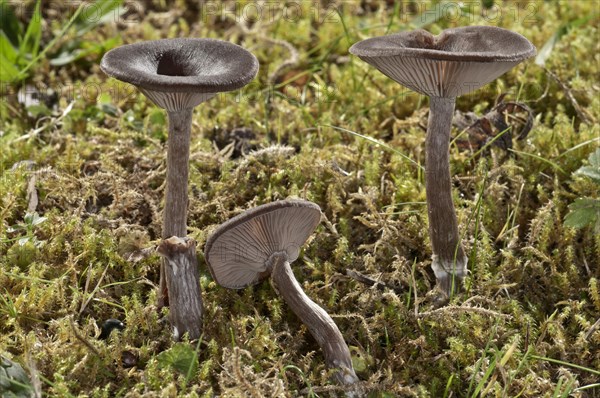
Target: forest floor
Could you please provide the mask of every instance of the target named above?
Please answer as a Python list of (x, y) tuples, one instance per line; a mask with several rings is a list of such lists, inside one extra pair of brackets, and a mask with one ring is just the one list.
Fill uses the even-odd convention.
[[(268, 282), (236, 292), (217, 285), (208, 272), (202, 252), (207, 236), (220, 224), (249, 207), (290, 197), (307, 199), (319, 204), (325, 217), (293, 266), (302, 289), (331, 315), (349, 344), (362, 391), (370, 397), (600, 397), (600, 151), (600, 52), (598, 3), (594, 1), (442, 2), (438, 6), (422, 2), (195, 2), (150, 0), (123, 3), (128, 6), (78, 9), (74, 2), (47, 2), (35, 15), (33, 2), (2, 1), (1, 41), (20, 51), (13, 68), (3, 65), (0, 136), (0, 355), (24, 367), (33, 387), (0, 384), (3, 396), (28, 396), (29, 392), (50, 397), (343, 396), (343, 388), (333, 383), (317, 343)], [(237, 43), (254, 53), (260, 61), (259, 75), (241, 91), (219, 95), (194, 110), (190, 169), (189, 235), (197, 241), (201, 285), (205, 309), (203, 334), (199, 342), (173, 342), (166, 309), (156, 309), (160, 257), (153, 251), (160, 238), (167, 137), (167, 116), (133, 87), (107, 77), (98, 66), (103, 53), (118, 45), (168, 37), (213, 37)], [(461, 291), (440, 308), (431, 263), (424, 179), (424, 146), (429, 100), (397, 84), (347, 51), (357, 40), (421, 27), (435, 34), (450, 26), (495, 25), (521, 33), (535, 44), (539, 54), (483, 88), (458, 99), (450, 153), (454, 200), (470, 272)], [(102, 323), (111, 317), (126, 325), (107, 340), (97, 340)], [(376, 287), (359, 282), (349, 270), (382, 282)], [(498, 115), (513, 128), (501, 133), (494, 123)], [(468, 128), (477, 119), (487, 128)]]

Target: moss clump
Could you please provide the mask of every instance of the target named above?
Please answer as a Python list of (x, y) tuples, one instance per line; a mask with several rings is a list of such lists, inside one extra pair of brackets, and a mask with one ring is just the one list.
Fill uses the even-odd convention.
[[(554, 3), (505, 2), (486, 9), (487, 1), (460, 15), (445, 14), (425, 27), (434, 33), (451, 26), (494, 24), (520, 32), (541, 48), (564, 23), (572, 27), (556, 42), (544, 69), (532, 63), (516, 68), (482, 90), (458, 100), (457, 111), (483, 114), (502, 93), (533, 108), (534, 129), (508, 153), (495, 147), (483, 156), (455, 145), (451, 149), (455, 202), (471, 269), (464, 291), (440, 309), (429, 291), (435, 282), (430, 266), (423, 172), (427, 101), (347, 55), (348, 46), (362, 38), (413, 27), (435, 5), (416, 2), (390, 6), (378, 2), (344, 3), (339, 8), (305, 1), (299, 6), (270, 3), (273, 10), (248, 19), (241, 12), (256, 12), (258, 2), (228, 2), (215, 9), (180, 2), (170, 11), (160, 1), (151, 1), (143, 14), (126, 14), (138, 23), (107, 23), (81, 35), (71, 28), (64, 39), (90, 44), (119, 35), (126, 42), (178, 36), (220, 37), (250, 48), (262, 63), (258, 79), (239, 93), (220, 95), (195, 111), (192, 138), (189, 226), (200, 248), (214, 227), (245, 208), (294, 195), (318, 202), (326, 216), (302, 254), (296, 274), (306, 293), (333, 315), (352, 351), (363, 386), (370, 396), (597, 396), (590, 386), (597, 382), (600, 365), (600, 286), (600, 238), (591, 227), (576, 230), (563, 224), (570, 203), (580, 196), (597, 197), (597, 186), (574, 173), (599, 145), (597, 17), (581, 23), (572, 22), (594, 12), (594, 2)], [(164, 315), (155, 308), (159, 260), (152, 249), (160, 235), (160, 213), (165, 174), (165, 119), (143, 96), (101, 74), (96, 64), (104, 49), (98, 49), (66, 67), (53, 68), (45, 58), (35, 67), (32, 81), (56, 87), (101, 87), (98, 96), (58, 94), (50, 120), (32, 117), (13, 95), (0, 104), (0, 354), (25, 366), (47, 396), (342, 396), (340, 388), (332, 384), (315, 341), (267, 283), (236, 292), (217, 287), (199, 257), (205, 307), (204, 336), (198, 345), (190, 344), (199, 365), (189, 376), (161, 363), (160, 356), (174, 348)], [(111, 317), (125, 322), (127, 328), (100, 342), (99, 324)], [(368, 287), (345, 275), (350, 268), (383, 282), (388, 288)], [(58, 117), (73, 99), (72, 111), (62, 118)], [(45, 220), (32, 226), (33, 212)], [(225, 11), (237, 4), (238, 16)], [(351, 132), (377, 139), (378, 145)], [(54, 15), (43, 7), (42, 15)]]

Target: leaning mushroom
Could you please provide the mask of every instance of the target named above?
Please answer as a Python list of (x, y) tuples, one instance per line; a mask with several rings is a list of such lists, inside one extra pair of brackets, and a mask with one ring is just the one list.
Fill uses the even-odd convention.
[[(167, 111), (169, 122), (166, 187), (162, 235), (163, 241), (158, 252), (165, 256), (174, 255), (174, 258), (163, 258), (160, 275), (159, 307), (167, 303), (166, 291), (170, 305), (179, 309), (171, 313), (171, 323), (180, 335), (188, 331), (190, 338), (199, 338), (202, 312), (202, 301), (198, 287), (198, 294), (190, 294), (186, 287), (190, 284), (182, 279), (182, 275), (194, 275), (194, 280), (198, 281), (198, 273), (194, 242), (189, 240), (181, 241), (187, 236), (188, 170), (190, 140), (193, 108), (221, 92), (235, 90), (244, 86), (254, 78), (258, 69), (258, 61), (251, 53), (237, 45), (222, 40), (177, 38), (143, 42), (119, 47), (105, 54), (100, 65), (104, 72), (117, 79), (134, 85), (157, 105)], [(173, 236), (181, 239), (169, 240)]]
[(340, 384), (352, 384), (358, 380), (353, 368), (349, 350), (338, 328), (329, 315), (306, 295), (294, 276), (290, 264), (298, 258), (301, 247), (320, 222), (321, 212), (317, 204), (303, 200), (284, 200), (266, 204), (246, 211), (224, 223), (208, 238), (205, 248), (205, 258), (213, 278), (223, 287), (234, 289), (240, 289), (260, 282), (270, 276), (276, 289), (297, 316), (301, 319), (322, 349), (328, 367), (338, 369), (334, 376)]
[(456, 215), (452, 200), (449, 161), (449, 147), (451, 123), (455, 105), (455, 98), (472, 91), (492, 81), (535, 53), (535, 48), (524, 36), (498, 27), (473, 26), (443, 30), (437, 37), (423, 30), (401, 33), (367, 39), (352, 45), (350, 52), (370, 64), (395, 81), (417, 92), (430, 97), (430, 107), (426, 143), (426, 189), (429, 223), (429, 232), (433, 250), (432, 267), (439, 285), (444, 293), (449, 297), (467, 274), (467, 258), (460, 242)]

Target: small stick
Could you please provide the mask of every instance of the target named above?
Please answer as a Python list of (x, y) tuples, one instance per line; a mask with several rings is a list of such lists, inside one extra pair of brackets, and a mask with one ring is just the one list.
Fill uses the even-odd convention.
[(563, 82), (559, 78), (556, 74), (546, 68), (544, 68), (547, 74), (553, 78), (556, 82), (563, 90), (566, 96), (569, 100), (573, 106), (576, 112), (582, 121), (588, 124), (593, 124), (593, 120), (583, 110), (574, 96), (570, 88)]
[(27, 366), (29, 369), (31, 376), (31, 382), (33, 389), (32, 398), (42, 398), (42, 387), (40, 378), (38, 370), (35, 362), (31, 354), (31, 351), (28, 351), (26, 355)]
[(348, 269), (346, 271), (346, 275), (359, 282), (364, 284), (368, 286), (375, 286), (378, 290), (382, 291), (386, 288), (390, 289), (399, 294), (403, 293), (403, 289), (399, 287), (391, 286), (383, 282), (378, 281), (367, 276), (354, 270)]
[(598, 319), (590, 328), (586, 333), (584, 337), (585, 340), (588, 340), (591, 335), (600, 327), (600, 318), (598, 318)]
[(414, 298), (414, 312), (415, 318), (417, 318), (418, 320), (419, 314), (419, 306), (417, 290), (417, 286), (415, 277), (414, 273), (415, 267), (416, 262), (413, 262), (413, 266), (411, 268), (411, 279), (412, 287)]
[(36, 174), (34, 174), (29, 178), (27, 189), (28, 213), (32, 213), (35, 212), (39, 202), (38, 197), (36, 186)]
[(78, 332), (74, 323), (73, 318), (71, 315), (70, 320), (70, 325), (74, 334), (77, 339), (81, 342), (96, 355), (100, 356), (100, 354), (98, 350)]

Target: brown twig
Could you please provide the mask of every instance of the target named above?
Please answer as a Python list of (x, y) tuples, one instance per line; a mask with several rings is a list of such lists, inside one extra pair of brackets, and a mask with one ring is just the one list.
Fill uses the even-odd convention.
[(589, 117), (581, 107), (576, 99), (573, 94), (571, 89), (563, 82), (559, 78), (555, 73), (544, 67), (545, 72), (556, 81), (557, 84), (561, 87), (565, 94), (567, 98), (571, 103), (579, 117), (584, 123), (589, 124), (593, 124), (594, 121)]
[(26, 355), (27, 366), (29, 370), (31, 377), (31, 382), (33, 389), (32, 398), (42, 398), (42, 386), (38, 370), (35, 361), (32, 356), (29, 350)]
[(414, 312), (415, 318), (417, 318), (418, 320), (419, 314), (419, 306), (416, 281), (414, 273), (414, 264), (413, 262), (413, 267), (411, 267), (411, 279), (412, 287), (414, 298)]
[(71, 316), (69, 320), (72, 331), (76, 338), (82, 343), (91, 351), (95, 354), (99, 356), (100, 356), (100, 352), (86, 339), (80, 334), (76, 328), (76, 327), (73, 320), (73, 316)]
[(39, 201), (36, 186), (37, 179), (35, 173), (30, 176), (27, 188), (27, 194), (28, 210), (27, 208), (28, 213), (32, 213), (36, 211)]
[(584, 340), (588, 340), (591, 336), (600, 326), (600, 318), (598, 318), (598, 319), (590, 328), (586, 333), (584, 337)]
[(371, 287), (373, 286), (382, 292), (385, 288), (393, 290), (395, 293), (400, 294), (404, 292), (404, 289), (400, 288), (401, 287), (392, 286), (386, 283), (378, 281), (367, 276), (355, 270), (348, 269), (346, 271), (346, 275), (359, 282)]

